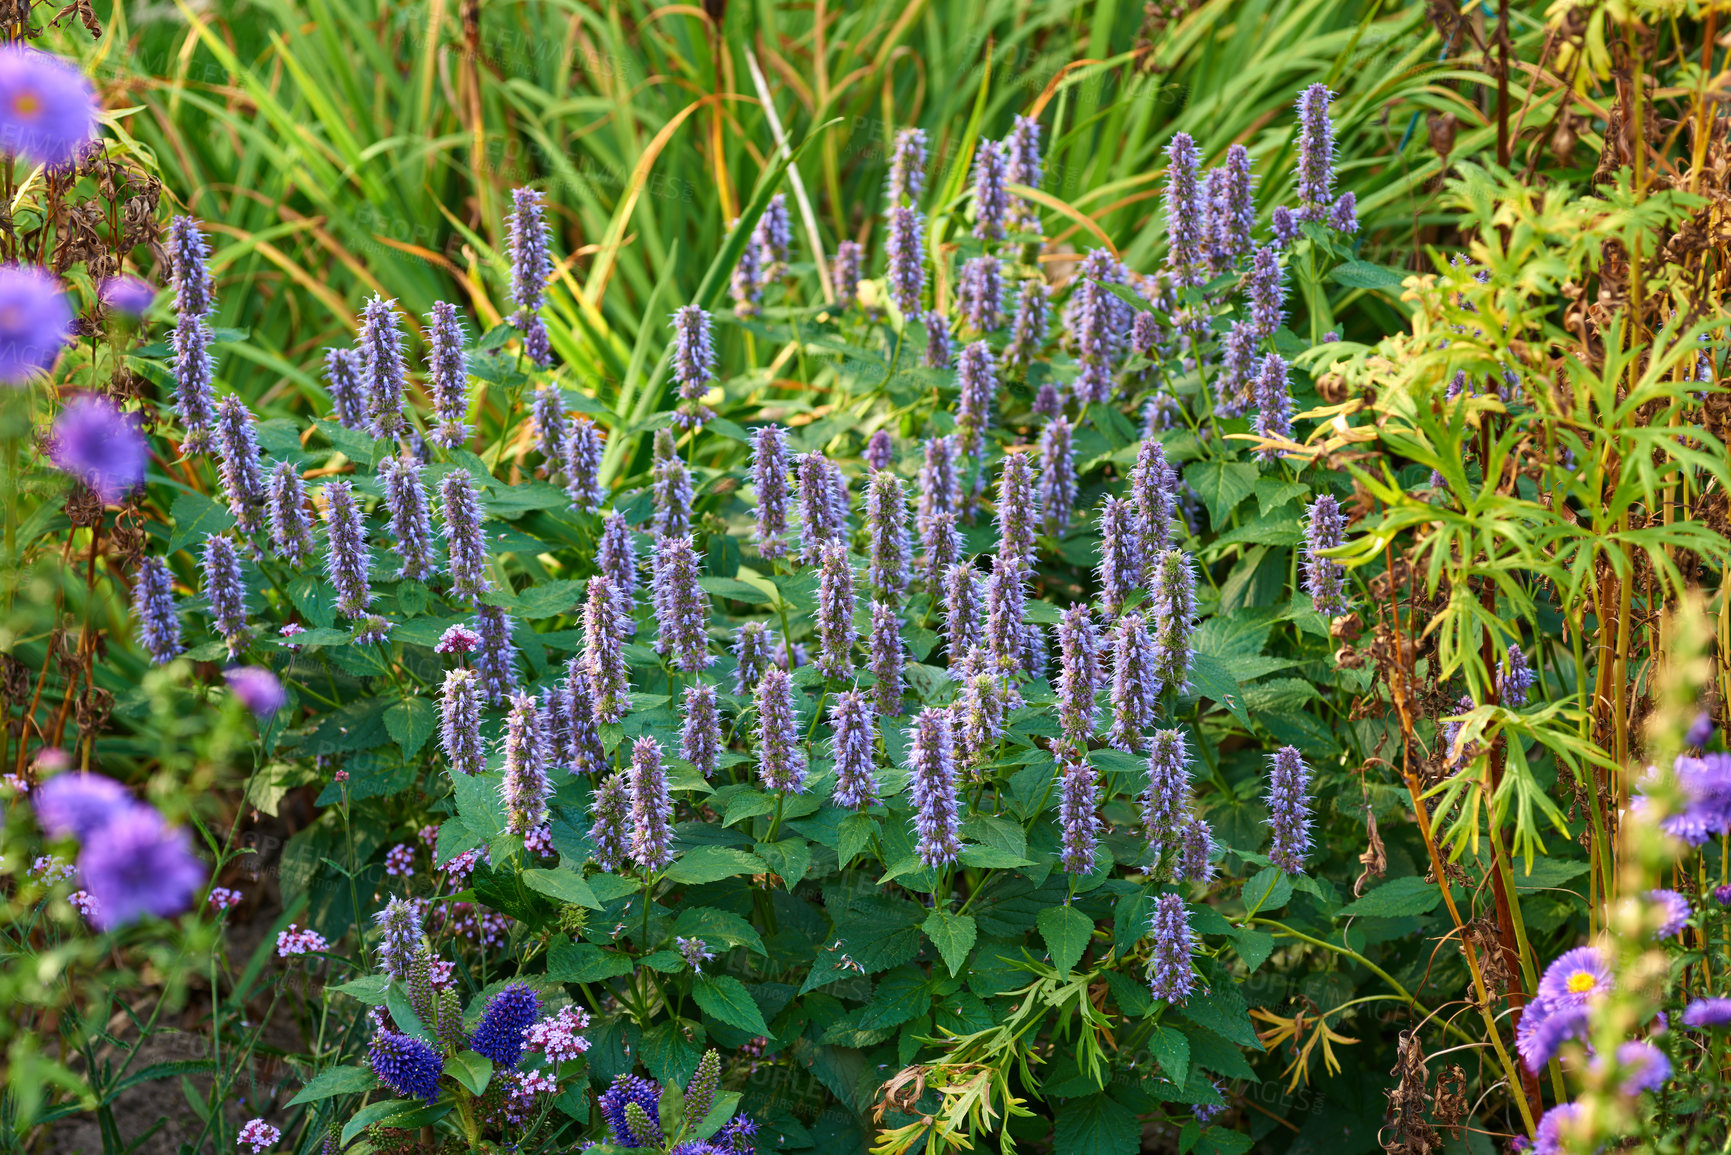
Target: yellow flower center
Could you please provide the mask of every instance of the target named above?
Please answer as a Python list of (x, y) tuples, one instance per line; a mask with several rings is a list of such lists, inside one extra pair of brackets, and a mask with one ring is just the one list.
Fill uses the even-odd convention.
[(33, 117), (42, 111), (43, 103), (39, 95), (34, 92), (26, 91), (15, 95), (13, 102), (13, 112), (20, 116), (27, 117)]
[(1567, 981), (1567, 989), (1572, 993), (1580, 994), (1592, 991), (1596, 985), (1596, 977), (1589, 972), (1579, 971), (1570, 975)]

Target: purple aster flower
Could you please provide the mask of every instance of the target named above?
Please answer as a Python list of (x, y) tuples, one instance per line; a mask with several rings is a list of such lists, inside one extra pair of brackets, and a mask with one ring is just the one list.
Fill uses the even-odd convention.
[(788, 673), (776, 666), (764, 672), (756, 688), (758, 767), (761, 782), (766, 790), (801, 793), (805, 790), (806, 761), (800, 742), (795, 705), (795, 688)]
[(381, 932), (379, 947), (380, 970), (394, 979), (409, 980), (411, 962), (421, 945), (422, 927), (418, 907), (414, 901), (391, 897), (373, 919)]
[[(762, 257), (760, 247), (755, 244), (748, 244), (743, 247), (730, 278), (730, 294), (734, 301), (734, 313), (740, 317), (750, 317), (759, 313), (763, 283), (761, 263)], [(730, 232), (736, 229), (740, 222), (736, 217), (729, 225)]]
[(266, 504), (272, 545), (277, 556), (292, 565), (298, 565), (310, 556), (314, 547), (311, 521), (306, 509), (306, 493), (300, 474), (294, 463), (285, 461), (277, 464), (272, 470)]
[(1061, 834), (1060, 860), (1063, 871), (1073, 875), (1085, 875), (1093, 871), (1101, 824), (1097, 811), (1099, 800), (1098, 776), (1093, 766), (1084, 759), (1066, 751), (1059, 768), (1059, 819)]
[(136, 422), (103, 396), (81, 395), (67, 403), (55, 420), (48, 442), (48, 455), (55, 466), (92, 490), (106, 503), (117, 502), (142, 485), (149, 451)]
[(188, 909), (206, 877), (205, 865), (193, 854), (191, 839), (184, 829), (170, 827), (154, 808), (136, 803), (118, 810), (89, 837), (84, 839), (76, 864), (85, 888), (98, 904), (92, 923), (105, 932), (129, 925), (148, 915), (166, 918)]
[(1257, 342), (1268, 341), (1284, 323), (1285, 273), (1278, 250), (1272, 246), (1260, 246), (1253, 250), (1251, 267), (1245, 282), (1249, 305), (1248, 313), (1251, 328)]
[(634, 617), (637, 582), (637, 564), (635, 547), (630, 528), (621, 514), (615, 512), (604, 517), (602, 533), (596, 549), (596, 565), (607, 578), (615, 603), (618, 628), (622, 637), (634, 636), (636, 628)]
[(1327, 110), (1334, 94), (1323, 83), (1307, 86), (1298, 99), (1299, 132), (1297, 146), (1297, 196), (1300, 203), (1297, 213), (1298, 220), (1326, 220), (1329, 207), (1333, 200), (1334, 162), (1333, 126)]
[(539, 313), (544, 297), (546, 284), (554, 269), (549, 250), (550, 234), (544, 216), (544, 197), (539, 191), (519, 187), (512, 192), (513, 208), (506, 222), (511, 270), (511, 298), (518, 308), (510, 319), (512, 325), (524, 333), (524, 352), (539, 365), (546, 366), (551, 359), (546, 332)]
[(255, 666), (230, 669), (224, 672), (230, 688), (242, 703), (254, 716), (262, 721), (271, 717), (286, 704), (286, 694), (281, 683), (270, 670)]
[(1026, 601), (1026, 567), (1000, 554), (994, 558), (993, 569), (986, 586), (984, 643), (993, 664), (994, 672), (1007, 675), (1021, 668), (1026, 639), (1023, 629)]
[[(7, 263), (0, 266), (0, 385), (19, 385), (29, 381), (36, 372), (46, 372), (72, 337), (73, 311), (56, 278), (42, 268)], [(0, 135), (6, 130), (0, 118)], [(0, 80), (0, 89), (7, 82)], [(208, 392), (208, 371), (205, 377)]]
[(1100, 557), (1101, 603), (1108, 616), (1114, 616), (1120, 612), (1142, 580), (1141, 544), (1134, 508), (1129, 499), (1108, 497), (1102, 505), (1099, 519), (1100, 533)]
[(982, 340), (963, 347), (957, 374), (959, 393), (956, 415), (956, 436), (959, 450), (966, 456), (977, 458), (985, 453), (985, 432), (991, 423), (993, 406), (998, 386), (989, 345)]
[(250, 643), (252, 634), (246, 622), (245, 589), (238, 555), (232, 538), (224, 534), (213, 534), (206, 538), (202, 556), (205, 598), (209, 606), (215, 631), (225, 640), (230, 659), (238, 658)]
[(431, 1104), (440, 1097), (439, 1079), (443, 1069), (443, 1058), (431, 1045), (415, 1037), (398, 1033), (387, 1028), (380, 1028), (374, 1036), (369, 1048), (369, 1063), (376, 1076), (399, 1096), (420, 1098)]
[[(1269, 353), (1263, 360), (1259, 374), (1253, 386), (1253, 392), (1258, 411), (1253, 423), (1254, 432), (1264, 438), (1277, 441), (1290, 441), (1292, 437), (1292, 402), (1288, 380), (1288, 364), (1279, 354)], [(1267, 446), (1256, 451), (1260, 461), (1275, 461), (1281, 454), (1281, 450), (1274, 446)]]
[(94, 88), (78, 69), (63, 58), (15, 42), (0, 46), (0, 152), (24, 159), (28, 163), (60, 167), (75, 161), (88, 143), (95, 139), (98, 106)]
[(81, 841), (88, 840), (112, 819), (137, 804), (123, 785), (104, 776), (80, 772), (60, 774), (40, 784), (31, 797), (40, 828), (52, 838), (75, 837)]
[[(427, 382), (436, 424), (430, 435), (435, 444), (448, 448), (458, 448), (466, 443), (473, 430), (466, 420), (468, 404), (467, 391), (466, 335), (457, 307), (447, 302), (434, 302), (428, 315)], [(339, 404), (339, 417), (346, 426), (351, 424), (349, 420), (341, 418), (343, 407)], [(336, 395), (335, 377), (332, 373), (333, 399)]]
[(922, 235), (925, 221), (918, 211), (910, 207), (896, 206), (888, 213), (888, 234), (885, 247), (887, 263), (887, 290), (892, 301), (906, 319), (919, 316), (921, 299), (925, 286), (925, 276)]
[(846, 544), (838, 540), (825, 545), (821, 551), (816, 626), (821, 645), (816, 667), (825, 678), (845, 679), (854, 667), (852, 652), (856, 636), (854, 617), (856, 602), (853, 573)]
[(953, 359), (952, 336), (950, 326), (944, 314), (934, 309), (929, 309), (919, 318), (927, 334), (926, 344), (921, 356), (920, 365), (925, 368), (945, 370), (951, 368)]
[[(1661, 824), (1664, 832), (1697, 847), (1713, 836), (1731, 833), (1731, 754), (1710, 753), (1699, 757), (1681, 755), (1674, 761), (1674, 771), (1687, 801), (1682, 811), (1666, 815)], [(1649, 804), (1643, 790), (1633, 801), (1637, 810)]]
[(753, 481), (757, 494), (756, 512), (761, 556), (767, 560), (784, 556), (786, 547), (789, 469), (785, 428), (773, 424), (760, 427), (753, 436)]
[(1056, 702), (1063, 742), (1071, 753), (1085, 753), (1096, 726), (1097, 715), (1095, 696), (1102, 682), (1100, 663), (1100, 641), (1097, 627), (1087, 604), (1077, 603), (1064, 612), (1058, 630), (1060, 670), (1056, 687)]
[(973, 181), (973, 193), (975, 220), (972, 232), (975, 238), (989, 241), (1002, 239), (1005, 235), (1005, 219), (1010, 203), (1006, 185), (1008, 162), (1008, 151), (1003, 142), (985, 140), (980, 142), (975, 155)]
[(367, 405), (362, 377), (363, 365), (359, 351), (353, 348), (329, 347), (324, 350), (325, 373), (328, 393), (332, 402), (334, 414), (339, 424), (351, 430), (364, 431), (368, 430)]
[[(1037, 189), (1042, 181), (1041, 127), (1035, 118), (1017, 115), (1010, 135), (1003, 141), (1007, 156), (1006, 183)], [(1039, 235), (1040, 221), (1036, 208), (1022, 197), (1011, 195), (1006, 222), (1011, 231)]]
[(907, 498), (901, 479), (880, 468), (872, 474), (867, 487), (865, 507), (865, 518), (869, 549), (866, 577), (868, 585), (876, 596), (893, 602), (907, 589), (909, 568), (911, 564), (911, 546), (907, 524), (908, 519)]
[(736, 628), (732, 652), (736, 661), (736, 669), (732, 693), (738, 697), (747, 697), (753, 693), (761, 676), (773, 663), (772, 653), (776, 640), (776, 633), (763, 621), (746, 621)]
[(963, 265), (957, 287), (957, 309), (964, 323), (978, 333), (987, 333), (1000, 327), (1004, 320), (1004, 291), (1001, 262), (995, 257), (987, 255), (968, 259)]
[(440, 730), (441, 744), (454, 774), (471, 775), (481, 773), (486, 767), (480, 731), (481, 705), (476, 672), (465, 668), (457, 668), (446, 672), (440, 699)]
[(227, 504), (236, 521), (236, 529), (245, 536), (259, 531), (266, 498), (260, 454), (253, 425), (253, 416), (237, 396), (229, 395), (218, 403), (214, 440), (219, 462), (219, 478)]
[[(663, 1137), (657, 1124), (661, 1087), (650, 1080), (633, 1075), (618, 1075), (599, 1097), (599, 1108), (611, 1131), (613, 1141), (620, 1146), (639, 1147), (660, 1145)], [(635, 1128), (627, 1116), (629, 1107), (636, 1107), (640, 1122)]]
[(173, 593), (173, 576), (165, 561), (158, 557), (147, 555), (140, 560), (138, 574), (132, 592), (133, 615), (137, 621), (140, 641), (154, 664), (161, 665), (173, 660), (184, 649), (178, 612)]
[(1171, 526), (1177, 509), (1179, 477), (1176, 470), (1166, 459), (1163, 445), (1156, 439), (1147, 439), (1140, 447), (1136, 464), (1131, 471), (1129, 481), (1136, 519), (1140, 555), (1143, 565), (1142, 583), (1152, 590), (1159, 558), (1172, 546)]
[(1516, 1050), (1529, 1071), (1536, 1073), (1554, 1058), (1563, 1044), (1572, 1039), (1586, 1039), (1588, 1012), (1585, 1005), (1554, 1007), (1536, 1000), (1523, 1008), (1516, 1029)]
[(1647, 1091), (1659, 1092), (1671, 1075), (1673, 1066), (1665, 1053), (1652, 1043), (1644, 1040), (1631, 1040), (1620, 1044), (1616, 1051), (1616, 1065), (1622, 1077), (1618, 1085), (1622, 1093), (1631, 1096)]
[(651, 520), (652, 532), (658, 536), (682, 536), (690, 532), (694, 494), (691, 478), (684, 462), (676, 453), (672, 431), (664, 428), (656, 432), (651, 473), (651, 488), (654, 510)]
[(394, 301), (375, 296), (363, 306), (357, 344), (361, 354), (369, 420), (376, 437), (394, 437), (404, 429), (403, 402), (407, 379), (407, 370), (402, 348), (403, 337)]
[(1000, 478), (997, 505), (997, 522), (1000, 555), (1020, 559), (1024, 565), (1031, 565), (1035, 552), (1035, 527), (1039, 519), (1039, 506), (1033, 477), (1031, 456), (1023, 452), (1006, 453)]
[(607, 496), (599, 477), (603, 454), (602, 437), (594, 422), (586, 415), (578, 414), (573, 417), (563, 448), (563, 469), (566, 479), (565, 488), (573, 509), (579, 512), (592, 512), (598, 509)]
[(658, 631), (656, 647), (675, 671), (690, 673), (707, 668), (715, 659), (707, 653), (708, 595), (701, 589), (701, 566), (691, 537), (659, 537), (654, 553), (652, 601), (656, 612)]
[(900, 715), (903, 690), (902, 673), (905, 660), (905, 649), (901, 634), (903, 625), (893, 604), (875, 600), (871, 603), (871, 627), (869, 641), (869, 668), (875, 680), (873, 699), (878, 713), (888, 716)]
[(837, 305), (845, 309), (857, 304), (859, 283), (861, 278), (864, 255), (863, 249), (857, 241), (845, 240), (838, 244), (831, 266), (831, 273)]
[(1216, 275), (1229, 271), (1238, 259), (1250, 250), (1255, 221), (1254, 184), (1249, 153), (1242, 144), (1234, 144), (1228, 148), (1223, 166), (1209, 171), (1206, 186), (1206, 224), (1209, 273)]
[(663, 765), (661, 745), (653, 737), (637, 738), (633, 745), (629, 780), (631, 823), (631, 855), (648, 872), (661, 871), (672, 861), (671, 832), (668, 820), (673, 810)]
[(886, 198), (891, 209), (901, 205), (904, 200), (917, 204), (924, 192), (928, 159), (927, 134), (917, 127), (899, 130), (895, 136), (886, 186)]
[(480, 678), (484, 699), (490, 704), (498, 705), (517, 684), (517, 650), (512, 637), (512, 627), (509, 615), (502, 607), (483, 605), (476, 607), (476, 627), (482, 641), (475, 654), (474, 667)]
[(925, 709), (917, 716), (909, 734), (907, 767), (910, 773), (910, 797), (916, 809), (914, 822), (917, 833), (916, 854), (927, 868), (937, 868), (955, 861), (961, 850), (958, 822), (958, 799), (951, 719), (948, 711), (936, 707)]
[(419, 462), (405, 453), (385, 458), (379, 465), (379, 476), (395, 542), (391, 549), (403, 561), (395, 577), (424, 581), (435, 572), (432, 554), (432, 532), (428, 511), (428, 498), (422, 482)]
[(1186, 741), (1180, 729), (1157, 730), (1152, 736), (1147, 763), (1147, 783), (1140, 797), (1143, 832), (1150, 840), (1157, 859), (1164, 854), (1176, 854), (1179, 849), (1179, 835), (1184, 818), (1190, 813), (1192, 794)]
[(1709, 997), (1697, 999), (1689, 1003), (1682, 1013), (1681, 1018), (1684, 1025), (1698, 1029), (1713, 1029), (1731, 1024), (1731, 998)]
[(790, 263), (792, 254), (792, 233), (790, 216), (785, 193), (776, 193), (771, 198), (760, 217), (753, 234), (753, 239), (759, 250), (759, 259), (763, 270), (760, 278), (767, 285)]
[(1321, 551), (1337, 548), (1344, 543), (1345, 521), (1335, 497), (1326, 493), (1318, 496), (1307, 511), (1303, 560), (1305, 574), (1304, 589), (1311, 597), (1313, 607), (1317, 613), (1330, 618), (1346, 613), (1347, 603), (1344, 594), (1345, 570), (1341, 563), (1320, 555)]
[(1221, 365), (1215, 380), (1214, 410), (1220, 417), (1236, 417), (1249, 407), (1252, 388), (1259, 365), (1256, 351), (1259, 339), (1254, 325), (1247, 321), (1233, 321), (1221, 343)]
[(1039, 501), (1044, 531), (1052, 537), (1062, 537), (1069, 526), (1077, 493), (1072, 426), (1060, 413), (1051, 417), (1042, 431), (1039, 443), (1041, 458)]
[(943, 572), (942, 599), (945, 614), (942, 627), (944, 650), (952, 667), (956, 666), (981, 639), (980, 575), (973, 565), (957, 562)]
[(1731, 906), (1731, 884), (1727, 884), (1716, 887), (1712, 892), (1715, 900), (1720, 906)]
[(623, 719), (629, 709), (629, 673), (623, 650), (623, 633), (619, 619), (617, 598), (607, 574), (597, 574), (588, 580), (584, 616), (584, 663), (596, 722), (613, 725)]
[(445, 475), (439, 482), (441, 530), (448, 552), (448, 571), (451, 581), (450, 597), (470, 605), (476, 605), (481, 594), (493, 587), (486, 574), (487, 559), (479, 494), (467, 470), (455, 469)]
[(1166, 893), (1157, 896), (1149, 930), (1152, 946), (1148, 974), (1152, 996), (1170, 1003), (1183, 1004), (1195, 990), (1191, 956), (1194, 950), (1194, 937), (1182, 898), (1178, 894)]
[(621, 772), (616, 772), (599, 783), (591, 805), (592, 824), (589, 833), (589, 840), (593, 848), (592, 857), (604, 873), (615, 873), (623, 867), (629, 848), (630, 831), (629, 827), (630, 803), (626, 776)]
[(1701, 711), (1687, 731), (1684, 740), (1686, 745), (1698, 750), (1706, 745), (1711, 739), (1716, 729), (1716, 724), (1711, 714)]
[(1265, 800), (1269, 810), (1268, 822), (1273, 836), (1269, 858), (1273, 864), (1292, 874), (1302, 873), (1305, 857), (1311, 846), (1310, 771), (1296, 747), (1288, 746), (1281, 748), (1270, 756), (1269, 788)]
[(470, 1044), (472, 1050), (492, 1060), (500, 1068), (508, 1070), (515, 1067), (523, 1052), (525, 1031), (532, 1027), (539, 1016), (539, 998), (533, 989), (523, 984), (512, 984), (503, 988), (488, 1001)]
[(712, 776), (718, 764), (722, 735), (715, 688), (710, 684), (695, 680), (686, 690), (683, 701), (684, 713), (681, 735), (680, 756), (708, 778)]
[(1017, 293), (1017, 302), (1009, 339), (1003, 351), (1001, 365), (1005, 373), (1020, 376), (1024, 374), (1045, 343), (1046, 333), (1049, 322), (1049, 298), (1047, 285), (1036, 277), (1022, 281)]
[(1687, 926), (1692, 913), (1689, 901), (1683, 894), (1671, 889), (1658, 888), (1647, 891), (1646, 897), (1661, 916), (1660, 924), (1654, 932), (1654, 937), (1661, 940), (1679, 936)]
[(1119, 619), (1113, 631), (1111, 697), (1112, 723), (1108, 736), (1108, 745), (1133, 754), (1142, 748), (1142, 732), (1154, 722), (1158, 704), (1160, 681), (1155, 669), (1156, 648), (1141, 613), (1127, 613)]
[(322, 488), (325, 507), (323, 516), (328, 530), (329, 552), (326, 558), (326, 572), (335, 593), (337, 611), (353, 619), (365, 614), (372, 599), (369, 583), (370, 560), (364, 523), (350, 482), (333, 480)]
[(500, 791), (506, 814), (506, 832), (516, 834), (527, 834), (546, 822), (548, 814), (547, 799), (552, 789), (547, 776), (538, 705), (533, 697), (523, 693), (512, 693), (509, 699), (503, 743), (504, 768)]
[(832, 704), (829, 717), (832, 730), (832, 751), (836, 776), (833, 797), (834, 805), (845, 810), (879, 803), (879, 788), (874, 771), (874, 714), (871, 702), (863, 692), (850, 690), (837, 694)]
[(875, 470), (888, 469), (894, 458), (893, 440), (887, 429), (879, 429), (873, 433), (867, 442), (863, 456), (868, 468)]
[(1526, 705), (1534, 679), (1533, 671), (1519, 645), (1512, 642), (1508, 647), (1505, 661), (1499, 664), (1497, 679), (1499, 694), (1503, 705), (1513, 707)]
[(923, 532), (933, 516), (940, 513), (961, 514), (961, 488), (956, 461), (958, 442), (955, 434), (929, 439), (924, 445), (924, 461), (918, 476), (920, 495), (918, 507), (918, 522)]
[(531, 395), (530, 404), (532, 423), (536, 437), (536, 448), (543, 458), (545, 471), (550, 477), (559, 470), (562, 464), (564, 444), (568, 435), (568, 423), (562, 389), (555, 384), (536, 388)]
[(1198, 179), (1200, 156), (1194, 140), (1187, 132), (1176, 132), (1165, 150), (1168, 160), (1165, 202), (1168, 248), (1166, 263), (1174, 284), (1182, 286), (1201, 285), (1206, 279), (1204, 243), (1207, 222)]

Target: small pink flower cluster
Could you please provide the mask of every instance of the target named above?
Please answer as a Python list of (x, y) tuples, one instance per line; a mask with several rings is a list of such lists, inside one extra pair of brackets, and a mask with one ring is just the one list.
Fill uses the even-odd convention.
[(266, 1123), (260, 1118), (254, 1118), (243, 1126), (238, 1135), (237, 1146), (250, 1146), (254, 1155), (258, 1155), (267, 1149), (274, 1146), (282, 1137), (279, 1129)]
[(51, 885), (55, 882), (73, 878), (76, 874), (76, 868), (58, 856), (43, 855), (35, 859), (29, 870), (30, 876)]
[(525, 836), (525, 848), (543, 858), (555, 856), (556, 852), (552, 843), (551, 833), (549, 824), (543, 824), (528, 832)]
[(490, 856), (484, 848), (476, 848), (462, 853), (451, 859), (444, 867), (454, 881), (466, 879), (473, 871), (476, 865), (485, 858), (490, 863)]
[(0, 776), (0, 785), (19, 794), (29, 794), (29, 783), (17, 773), (7, 773)]
[(435, 848), (440, 828), (439, 824), (429, 824), (421, 828), (418, 832), (418, 836), (421, 842), (429, 848)]
[(582, 1034), (590, 1025), (590, 1016), (579, 1007), (566, 1006), (553, 1015), (534, 1024), (526, 1029), (524, 1038), (527, 1049), (544, 1053), (548, 1059), (557, 1062), (573, 1059), (587, 1051), (591, 1044)]
[(514, 921), (507, 915), (465, 902), (447, 903), (436, 909), (436, 919), (444, 928), (481, 946), (495, 946), (503, 943)]
[(529, 1121), (535, 1112), (535, 1099), (538, 1094), (551, 1094), (557, 1091), (557, 1082), (543, 1072), (530, 1071), (515, 1073), (511, 1076), (513, 1083), (503, 1109), (506, 1117), (513, 1125), (520, 1126)]
[(328, 950), (328, 943), (321, 934), (309, 928), (302, 929), (292, 922), (287, 929), (279, 933), (277, 940), (277, 955), (284, 958)]
[(451, 960), (439, 959), (432, 959), (429, 965), (430, 980), (433, 987), (441, 989), (454, 986), (454, 964)]
[(444, 655), (465, 655), (474, 651), (479, 647), (481, 639), (476, 631), (466, 625), (459, 624), (448, 627), (434, 647), (436, 653)]
[(92, 923), (96, 921), (99, 905), (96, 899), (85, 890), (78, 890), (68, 896), (68, 903), (88, 922)]
[(238, 890), (221, 887), (214, 887), (211, 892), (208, 901), (211, 906), (218, 910), (227, 910), (239, 904), (243, 896)]
[(399, 843), (391, 848), (387, 853), (385, 860), (386, 873), (391, 876), (412, 877), (414, 873), (413, 865), (414, 857), (413, 847), (407, 843)]

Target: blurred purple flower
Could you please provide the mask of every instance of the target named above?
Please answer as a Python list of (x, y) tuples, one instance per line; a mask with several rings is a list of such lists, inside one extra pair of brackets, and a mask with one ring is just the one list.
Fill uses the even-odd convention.
[(255, 666), (228, 669), (224, 674), (231, 689), (244, 706), (261, 721), (270, 718), (286, 703), (286, 693), (281, 683), (270, 670)]
[(99, 298), (104, 306), (114, 311), (134, 317), (141, 317), (155, 300), (156, 290), (150, 283), (136, 276), (123, 274), (107, 277), (102, 281), (99, 290)]
[(16, 43), (0, 45), (0, 152), (20, 157), (30, 163), (58, 166), (72, 162), (95, 136), (98, 106), (95, 90), (88, 79), (66, 59)]
[(70, 836), (85, 840), (122, 811), (137, 804), (124, 786), (110, 778), (86, 773), (62, 773), (40, 784), (31, 798), (39, 823), (45, 833), (54, 838)]
[(187, 909), (206, 876), (205, 866), (192, 854), (191, 841), (185, 829), (171, 828), (156, 810), (141, 803), (120, 809), (93, 834), (85, 838), (77, 862), (85, 887), (100, 905), (94, 922), (104, 931), (121, 927), (148, 915), (168, 917)]
[(25, 383), (38, 371), (48, 371), (72, 335), (73, 311), (57, 279), (45, 270), (32, 266), (9, 264), (0, 266), (0, 384), (17, 385)]
[(56, 419), (49, 438), (49, 457), (57, 467), (93, 490), (106, 504), (118, 501), (143, 484), (148, 453), (147, 445), (134, 417), (121, 413), (107, 398), (91, 395), (82, 395), (67, 403)]

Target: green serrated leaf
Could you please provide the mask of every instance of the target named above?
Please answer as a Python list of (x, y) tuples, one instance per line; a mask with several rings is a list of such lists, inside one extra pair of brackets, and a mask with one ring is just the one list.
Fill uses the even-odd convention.
[(371, 1070), (363, 1067), (341, 1066), (327, 1069), (314, 1075), (288, 1103), (287, 1107), (347, 1094), (362, 1093), (378, 1086), (379, 1082)]
[(383, 717), (386, 730), (401, 749), (405, 758), (412, 760), (436, 730), (438, 722), (438, 713), (432, 702), (419, 696), (397, 702), (385, 711)]
[(876, 816), (855, 812), (843, 818), (837, 828), (838, 835), (837, 854), (839, 865), (844, 868), (858, 855), (870, 846), (879, 829), (879, 820)]
[(770, 1032), (760, 1010), (743, 983), (729, 975), (699, 977), (692, 989), (693, 998), (702, 1010), (717, 1021), (747, 1032), (754, 1036), (770, 1037)]
[(556, 869), (533, 868), (522, 871), (523, 882), (532, 889), (558, 901), (582, 906), (594, 910), (602, 910), (603, 906), (584, 877), (575, 870), (564, 868)]
[(794, 837), (771, 843), (759, 842), (753, 847), (757, 854), (782, 881), (785, 888), (790, 891), (804, 878), (810, 866), (812, 856), (810, 845), (804, 838)]
[(1072, 905), (1067, 903), (1042, 909), (1035, 920), (1052, 958), (1054, 967), (1061, 975), (1068, 975), (1084, 952), (1094, 929), (1094, 923)]
[(1291, 898), (1292, 888), (1290, 879), (1285, 871), (1272, 866), (1264, 868), (1244, 884), (1242, 896), (1246, 909), (1246, 918), (1256, 914), (1277, 911), (1285, 907)]
[(977, 921), (970, 915), (952, 913), (935, 908), (924, 921), (923, 928), (942, 956), (952, 976), (959, 974), (977, 938)]
[(1408, 876), (1387, 881), (1334, 913), (1334, 918), (1355, 917), (1398, 917), (1425, 914), (1435, 908), (1442, 900), (1441, 890), (1437, 884), (1416, 876)]
[(202, 549), (204, 541), (208, 535), (227, 531), (235, 526), (235, 519), (227, 508), (203, 494), (188, 492), (176, 496), (170, 508), (170, 515), (175, 527), (165, 553), (172, 554), (184, 548), (189, 548), (196, 552)]
[(691, 885), (717, 881), (742, 874), (766, 873), (769, 869), (767, 863), (756, 855), (730, 847), (703, 845), (685, 851), (664, 874), (667, 879), (674, 882)]
[(1208, 510), (1211, 524), (1215, 529), (1223, 529), (1231, 512), (1242, 500), (1253, 492), (1259, 472), (1254, 464), (1238, 462), (1198, 461), (1184, 467), (1184, 478), (1194, 489)]
[(547, 977), (551, 981), (584, 983), (595, 982), (632, 973), (636, 966), (630, 957), (619, 952), (606, 950), (596, 944), (564, 940), (555, 943), (548, 952)]

